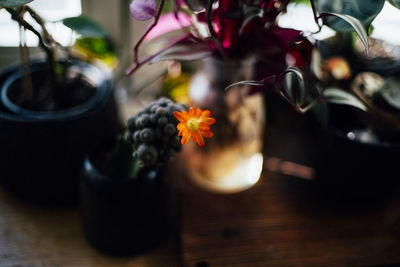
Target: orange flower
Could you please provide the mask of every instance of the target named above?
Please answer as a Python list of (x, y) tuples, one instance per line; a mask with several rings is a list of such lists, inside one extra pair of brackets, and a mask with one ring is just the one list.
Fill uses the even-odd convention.
[(182, 136), (181, 142), (183, 145), (187, 143), (191, 136), (193, 140), (201, 146), (205, 144), (202, 136), (210, 139), (213, 135), (210, 129), (210, 125), (214, 123), (215, 119), (210, 117), (211, 114), (209, 110), (204, 110), (203, 112), (200, 108), (194, 109), (192, 106), (188, 111), (184, 111), (180, 112), (176, 111), (174, 112), (174, 116), (178, 119), (180, 123), (176, 126), (179, 131), (179, 136)]

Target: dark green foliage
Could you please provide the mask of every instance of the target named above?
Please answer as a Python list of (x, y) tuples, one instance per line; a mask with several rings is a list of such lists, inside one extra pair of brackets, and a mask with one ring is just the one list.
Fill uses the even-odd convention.
[(107, 35), (106, 31), (97, 23), (85, 16), (79, 16), (75, 17), (71, 17), (63, 19), (62, 22), (63, 24), (71, 29), (84, 36), (94, 38), (99, 38), (106, 37)]
[[(317, 8), (320, 13), (324, 13), (326, 12), (344, 15), (348, 15), (353, 17), (360, 21), (367, 31), (369, 28), (372, 22), (382, 9), (385, 2), (385, 0), (318, 0), (317, 4)], [(326, 25), (338, 31), (354, 31), (353, 27), (347, 23), (341, 18), (328, 18), (324, 21)]]
[(6, 7), (4, 8), (14, 7), (26, 4), (33, 1), (34, 0), (0, 0), (0, 8)]
[(132, 147), (124, 138), (120, 138), (117, 142), (111, 154), (110, 159), (110, 163), (112, 175), (116, 177), (128, 177), (132, 178), (136, 176), (139, 169), (137, 160), (133, 158), (132, 153)]
[(400, 9), (400, 0), (386, 0), (395, 7)]

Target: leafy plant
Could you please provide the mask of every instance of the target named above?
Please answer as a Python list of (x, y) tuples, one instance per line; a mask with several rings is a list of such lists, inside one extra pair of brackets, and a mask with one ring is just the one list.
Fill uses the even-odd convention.
[[(266, 78), (256, 81), (242, 81), (241, 84), (259, 85), (265, 87), (274, 88), (299, 111), (304, 112), (314, 105), (312, 98), (318, 95), (317, 89), (312, 87), (312, 75), (310, 71), (311, 53), (314, 46), (302, 32), (292, 29), (281, 28), (277, 25), (276, 20), (280, 13), (284, 13), (288, 4), (292, 2), (308, 2), (313, 11), (315, 22), (321, 30), (324, 24), (334, 25), (340, 21), (336, 29), (342, 31), (352, 30), (357, 33), (368, 51), (368, 35), (365, 27), (374, 17), (370, 9), (362, 7), (361, 12), (347, 12), (347, 9), (334, 9), (329, 7), (330, 2), (322, 0), (294, 1), (287, 0), (283, 1), (263, 0), (256, 1), (210, 0), (196, 0), (174, 1), (160, 0), (159, 6), (154, 0), (133, 0), (130, 5), (132, 16), (137, 19), (152, 19), (148, 29), (135, 45), (133, 63), (127, 74), (131, 74), (146, 63), (152, 63), (162, 60), (192, 61), (211, 56), (227, 61), (239, 61), (254, 56), (258, 62), (258, 76)], [(164, 20), (167, 15), (162, 15), (163, 7), (166, 2), (175, 2), (174, 16), (179, 25), (173, 30), (182, 29), (181, 35), (172, 39), (167, 39), (167, 45), (159, 51), (139, 60), (138, 53), (139, 47), (149, 34), (168, 26), (171, 21)], [(340, 0), (335, 4), (360, 5), (360, 1), (352, 1)], [(368, 14), (368, 19), (363, 18), (364, 13)], [(288, 56), (292, 60), (287, 64)]]
[[(40, 48), (46, 53), (47, 71), (47, 76), (49, 84), (48, 89), (56, 92), (49, 92), (45, 94), (54, 97), (61, 95), (60, 91), (66, 79), (65, 65), (59, 63), (58, 58), (61, 52), (65, 54), (67, 59), (71, 59), (72, 55), (69, 48), (63, 46), (53, 38), (47, 29), (45, 20), (34, 10), (28, 4), (34, 0), (0, 0), (0, 9), (4, 8), (19, 25), (21, 35), (24, 36), (26, 31), (30, 31), (38, 38)], [(29, 50), (24, 42), (26, 38), (21, 38), (20, 43), (20, 59), (22, 74), (22, 86), (23, 92), (21, 95), (23, 103), (32, 103), (34, 100), (34, 94), (33, 85), (30, 68)], [(97, 38), (106, 36), (104, 29), (88, 18), (83, 16), (67, 18), (63, 20), (64, 25), (84, 36)], [(29, 14), (37, 25), (33, 25), (25, 19), (25, 14)], [(36, 26), (40, 27), (39, 31)]]
[[(378, 139), (385, 141), (399, 141), (400, 131), (400, 91), (399, 82), (397, 76), (400, 70), (400, 50), (398, 47), (377, 39), (369, 38), (367, 40), (370, 45), (370, 54), (366, 55), (360, 52), (358, 43), (351, 34), (346, 33), (339, 34), (327, 40), (323, 40), (317, 48), (322, 52), (320, 53), (315, 49), (313, 60), (313, 69), (316, 79), (314, 83), (318, 86), (321, 93), (320, 99), (330, 103), (351, 106), (364, 112), (363, 127), (368, 127), (371, 134), (375, 135)], [(341, 43), (340, 47), (335, 43)]]

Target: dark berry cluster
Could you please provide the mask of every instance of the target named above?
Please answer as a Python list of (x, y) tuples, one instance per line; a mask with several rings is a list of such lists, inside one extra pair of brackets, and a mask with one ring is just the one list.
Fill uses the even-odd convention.
[(177, 134), (177, 130), (176, 128), (178, 121), (173, 114), (174, 111), (180, 111), (188, 109), (182, 104), (177, 104), (167, 98), (161, 98), (158, 100), (150, 103), (135, 115), (129, 119), (127, 123), (128, 131), (127, 140), (133, 145), (134, 151), (134, 157), (138, 159), (140, 165), (144, 166), (148, 166), (167, 162), (178, 152), (181, 150), (182, 146), (180, 142), (180, 138)]

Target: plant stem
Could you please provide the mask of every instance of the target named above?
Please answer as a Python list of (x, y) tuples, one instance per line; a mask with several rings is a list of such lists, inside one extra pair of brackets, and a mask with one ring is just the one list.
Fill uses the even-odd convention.
[(310, 0), (310, 3), (312, 8), (314, 20), (318, 27), (319, 28), (317, 32), (316, 33), (320, 32), (322, 28), (323, 27), (319, 24), (319, 20), (317, 12), (315, 5), (314, 0)]
[(42, 31), (41, 35), (44, 45), (48, 48), (47, 59), (49, 67), (50, 79), (50, 80), (54, 88), (58, 89), (59, 80), (57, 77), (56, 71), (56, 67), (57, 63), (56, 60), (55, 47), (59, 45), (49, 33), (46, 28), (44, 20), (31, 8), (28, 6), (24, 6), (26, 10), (39, 25)]
[(24, 29), (21, 25), (19, 28), (20, 32), (20, 41), (19, 45), (20, 55), (21, 79), (22, 85), (21, 84), (22, 92), (22, 99), (23, 103), (29, 103), (33, 101), (33, 89), (29, 58), (29, 50), (26, 44), (26, 34), (25, 27)]
[(150, 61), (155, 57), (161, 53), (172, 47), (177, 44), (188, 39), (190, 36), (190, 34), (185, 34), (185, 35), (179, 38), (171, 43), (170, 44), (159, 51), (140, 60), (141, 61), (137, 60), (126, 72), (126, 75), (130, 75), (134, 72), (142, 65)]
[[(152, 29), (157, 25), (159, 18), (161, 15), (165, 2), (165, 0), (161, 0), (160, 3), (160, 5), (157, 11), (156, 15), (152, 24), (148, 27), (146, 31), (141, 37), (134, 47), (133, 51), (134, 55), (134, 64), (138, 65), (139, 64), (138, 55), (138, 51), (139, 47), (144, 40), (145, 38)], [(130, 73), (132, 73), (131, 71)]]
[[(27, 30), (31, 31), (33, 34), (37, 36), (39, 41), (39, 45), (44, 51), (46, 53), (47, 59), (49, 66), (50, 80), (54, 86), (56, 81), (55, 77), (54, 52), (54, 48), (55, 47), (46, 45), (46, 44), (40, 32), (39, 32), (34, 28), (24, 19), (24, 15), (27, 10), (31, 15), (33, 14), (33, 16), (35, 20), (39, 18), (39, 17), (36, 13), (32, 13), (31, 14), (32, 9), (27, 7), (28, 6), (23, 6), (17, 10), (10, 8), (6, 8), (6, 9), (11, 15), (12, 19), (16, 21), (21, 26)], [(42, 24), (43, 24), (43, 20), (39, 20)], [(41, 26), (43, 30), (44, 25), (41, 25)], [(49, 33), (46, 30), (47, 34)]]
[(212, 8), (214, 0), (209, 0), (208, 3), (206, 11), (206, 18), (207, 24), (211, 37), (211, 38), (216, 46), (221, 55), (224, 60), (228, 60), (228, 56), (226, 55), (225, 50), (224, 50), (220, 40), (217, 35), (214, 29), (212, 23), (213, 16), (212, 12), (213, 10)]

